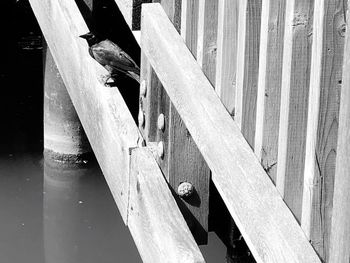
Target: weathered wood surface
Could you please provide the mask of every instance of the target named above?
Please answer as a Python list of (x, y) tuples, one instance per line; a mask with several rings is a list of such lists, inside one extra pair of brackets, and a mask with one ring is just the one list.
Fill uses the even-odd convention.
[(161, 3), (162, 6), (165, 12), (168, 16), (177, 30), (179, 32), (180, 32), (181, 24), (181, 12), (182, 0), (153, 0), (154, 3), (158, 2)]
[(296, 0), (286, 1), (283, 61), (282, 77), (280, 115), (280, 125), (278, 145), (278, 152), (276, 182), (276, 186), (284, 198), (285, 201), (299, 222), (301, 218), (303, 187), (303, 177), (305, 154), (306, 126), (307, 120), (310, 70), (311, 52), (313, 1)]
[[(208, 221), (209, 205), (209, 185), (210, 171), (188, 132), (176, 110), (171, 103), (168, 96), (165, 91), (152, 68), (148, 63), (146, 57), (142, 56), (141, 80), (145, 80), (147, 84), (147, 92), (145, 97), (140, 100), (145, 116), (145, 125), (142, 132), (146, 135), (146, 141), (151, 142), (163, 142), (164, 148), (164, 157), (156, 159), (160, 166), (171, 187), (176, 191), (179, 184), (185, 181), (190, 182), (194, 185), (196, 190), (195, 195), (189, 199), (185, 200), (177, 198), (178, 204), (198, 244), (207, 244)], [(172, 22), (176, 19), (176, 8), (171, 8), (176, 6), (177, 0), (173, 0), (174, 4), (170, 4), (171, 0), (161, 1), (162, 7)], [(164, 114), (165, 118), (165, 125), (164, 130), (157, 129), (157, 120), (160, 114)], [(165, 10), (163, 7), (165, 3)]]
[(130, 198), (129, 204), (128, 225), (140, 254), (144, 263), (156, 263), (171, 262), (175, 263), (182, 262), (194, 263), (205, 262), (197, 245), (188, 227), (185, 222), (168, 186), (151, 152), (146, 148), (136, 148), (131, 151)]
[(202, 0), (182, 0), (181, 13), (181, 35), (183, 38), (188, 48), (192, 53), (196, 58), (197, 52), (197, 47), (198, 29), (199, 1), (204, 1)]
[(284, 32), (285, 10), (286, 0), (277, 1), (273, 0), (262, 0), (261, 28), (259, 62), (258, 86), (257, 97), (256, 120), (255, 143), (254, 150), (264, 169), (273, 181), (276, 181), (278, 141), (280, 106), (280, 95), (282, 75), (283, 42)]
[(142, 21), (141, 46), (150, 63), (154, 69), (206, 161), (213, 172), (212, 179), (249, 246), (257, 262), (320, 262), (320, 261), (292, 214), (289, 210), (242, 135), (239, 129), (225, 109), (212, 87), (184, 43), (168, 19), (161, 6), (157, 4), (148, 4), (143, 6)]
[(78, 36), (89, 31), (74, 2), (66, 0), (59, 1), (41, 0), (31, 0), (30, 3), (54, 58), (82, 124), (119, 209), (124, 221), (126, 220), (129, 179), (129, 168), (128, 148), (137, 146), (141, 136), (125, 103), (117, 88), (113, 89), (104, 86), (101, 76), (108, 73), (89, 56), (87, 42)]
[[(350, 35), (348, 29), (350, 26), (349, 14), (350, 6), (350, 1), (345, 6), (347, 10), (343, 12), (346, 16), (346, 27), (347, 32), (345, 38), (343, 65), (343, 74), (342, 78), (339, 117), (339, 128), (337, 150), (336, 166), (335, 170), (334, 189), (333, 205), (331, 229), (329, 263), (346, 263), (350, 261), (350, 190), (350, 176), (349, 178), (350, 170), (350, 143), (349, 145), (350, 137), (349, 129), (350, 125), (350, 75), (347, 73), (350, 72)], [(346, 30), (343, 26), (342, 30)]]
[(151, 0), (115, 0), (116, 4), (117, 4), (119, 9), (123, 15), (126, 22), (132, 31), (133, 30), (140, 30), (140, 26), (141, 8), (142, 3), (149, 3), (153, 1)]
[(204, 73), (212, 84), (214, 87), (215, 83), (215, 77), (217, 50), (217, 35), (218, 27), (217, 29), (218, 9), (218, 0), (203, 0), (199, 1), (198, 14), (198, 26), (197, 49), (197, 61), (201, 67)]
[(234, 117), (235, 107), (236, 75), (237, 69), (236, 70), (237, 46), (238, 20), (238, 13), (239, 1), (223, 0), (218, 0), (218, 17), (217, 40), (217, 50), (216, 73), (215, 89), (221, 100), (232, 117), (233, 115)]
[(260, 32), (261, 12), (261, 0), (243, 0), (239, 2), (238, 30), (237, 43), (236, 87), (235, 106), (235, 111), (234, 118), (241, 130), (245, 138), (251, 147), (254, 148), (254, 140), (255, 134), (257, 89), (258, 79), (259, 55)]
[(338, 129), (340, 95), (342, 79), (342, 68), (344, 47), (345, 25), (345, 11), (344, 1), (336, 0), (326, 0), (315, 5), (313, 30), (311, 70), (310, 75), (310, 90), (306, 144), (302, 217), (301, 224), (304, 231), (311, 241), (314, 247), (324, 262), (328, 262), (333, 198), (334, 180), (336, 156)]

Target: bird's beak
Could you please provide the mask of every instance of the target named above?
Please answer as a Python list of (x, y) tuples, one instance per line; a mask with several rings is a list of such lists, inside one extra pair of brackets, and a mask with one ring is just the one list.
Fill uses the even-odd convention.
[(82, 34), (84, 35), (80, 35), (79, 37), (85, 39), (87, 39), (88, 35), (89, 34)]

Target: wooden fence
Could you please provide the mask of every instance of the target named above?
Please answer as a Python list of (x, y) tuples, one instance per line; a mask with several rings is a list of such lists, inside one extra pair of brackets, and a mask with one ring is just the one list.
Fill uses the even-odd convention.
[[(120, 211), (132, 234), (144, 262), (163, 262), (166, 256), (169, 262), (204, 262), (199, 250), (189, 231), (188, 225), (198, 244), (205, 244), (210, 227), (209, 186), (212, 180), (257, 262), (349, 262), (350, 212), (348, 138), (350, 76), (342, 73), (349, 70), (350, 39), (346, 33), (348, 4), (346, 0), (292, 0), (288, 1), (256, 0), (162, 0), (160, 4), (144, 4), (139, 19), (141, 0), (115, 0), (131, 30), (139, 29), (141, 20), (141, 83), (139, 124), (137, 128), (118, 90), (105, 88), (100, 81), (104, 70), (88, 57), (86, 44), (77, 37), (88, 30), (75, 4), (68, 0), (30, 0), (33, 9), (111, 190)], [(189, 181), (195, 185), (196, 195), (191, 201), (172, 196), (166, 181), (174, 193), (180, 182)], [(153, 188), (160, 190), (159, 196), (154, 196)]]

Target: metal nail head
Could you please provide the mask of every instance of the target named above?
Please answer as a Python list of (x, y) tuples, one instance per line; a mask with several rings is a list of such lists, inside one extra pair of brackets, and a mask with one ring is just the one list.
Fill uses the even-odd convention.
[(158, 156), (163, 159), (164, 155), (164, 144), (161, 140), (158, 144), (157, 149)]
[(165, 125), (165, 118), (164, 114), (161, 113), (158, 117), (157, 124), (158, 129), (162, 131), (164, 131)]
[(192, 184), (188, 182), (183, 182), (179, 184), (177, 191), (178, 195), (183, 198), (186, 197), (188, 197), (192, 195), (194, 190), (194, 188)]

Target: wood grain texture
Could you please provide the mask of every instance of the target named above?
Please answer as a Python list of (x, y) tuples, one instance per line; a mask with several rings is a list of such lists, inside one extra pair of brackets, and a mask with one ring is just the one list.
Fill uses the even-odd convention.
[(213, 172), (212, 179), (251, 250), (257, 262), (320, 262), (297, 222), (289, 210), (242, 135), (239, 129), (225, 109), (210, 83), (178, 34), (168, 19), (161, 6), (157, 4), (148, 4), (143, 6), (141, 41), (141, 46), (150, 63), (154, 69), (208, 165)]
[(223, 0), (218, 0), (218, 17), (217, 40), (217, 50), (216, 73), (215, 89), (221, 100), (232, 117), (234, 116), (235, 108), (236, 74), (237, 58), (237, 45), (238, 23), (238, 15), (239, 1)]
[(202, 0), (204, 1), (199, 1), (198, 22), (197, 52), (197, 61), (202, 68), (204, 73), (212, 84), (215, 85), (215, 77), (217, 50), (217, 30), (218, 8), (218, 0)]
[(126, 22), (132, 31), (133, 30), (140, 30), (140, 25), (141, 7), (142, 3), (149, 3), (153, 1), (151, 0), (114, 0), (118, 6), (119, 9), (123, 15)]
[(254, 145), (256, 114), (257, 90), (258, 79), (259, 52), (261, 17), (261, 0), (243, 0), (239, 2), (239, 8), (237, 46), (238, 53), (237, 56), (236, 94), (235, 101), (235, 111), (234, 118), (248, 143), (253, 149)]
[(299, 222), (301, 218), (303, 187), (303, 181), (305, 153), (306, 129), (307, 120), (311, 54), (312, 36), (312, 27), (313, 1), (296, 0), (292, 1), (287, 1), (286, 7), (284, 39), (283, 61), (281, 95), (280, 127), (278, 145), (278, 155), (276, 181), (276, 185), (290, 209), (294, 214)]
[[(162, 85), (143, 52), (141, 54), (141, 81), (145, 81), (147, 88), (146, 96), (144, 97), (140, 96), (140, 109), (145, 113), (145, 125), (143, 126), (139, 125), (140, 130), (146, 140), (146, 144), (152, 142), (164, 142), (164, 157), (158, 157), (157, 160), (166, 179), (169, 181), (170, 176), (169, 171), (169, 135), (171, 127), (169, 122), (170, 110), (170, 101)], [(157, 126), (158, 116), (163, 113), (165, 117), (165, 126), (164, 130), (159, 130)]]
[(257, 156), (267, 173), (274, 182), (276, 181), (279, 124), (281, 87), (282, 75), (283, 41), (284, 37), (285, 6), (286, 1), (262, 0), (261, 28), (258, 83), (257, 99), (256, 122), (255, 144), (254, 149)]
[(182, 0), (153, 0), (154, 3), (158, 2), (159, 4), (160, 2), (165, 12), (173, 23), (178, 32), (180, 32), (181, 24), (181, 10)]
[(104, 86), (101, 76), (107, 74), (104, 68), (97, 63), (89, 56), (87, 42), (78, 36), (89, 31), (74, 1), (64, 0), (60, 1), (44, 0), (31, 0), (30, 3), (56, 63), (88, 138), (124, 221), (126, 220), (127, 210), (129, 179), (129, 156), (128, 152), (130, 147), (136, 147), (141, 140), (141, 136), (133, 119), (118, 89), (111, 89)]
[[(195, 187), (196, 191), (194, 196), (187, 200), (177, 198), (176, 200), (198, 244), (207, 244), (209, 201), (209, 185), (210, 171), (188, 132), (176, 110), (171, 103), (167, 94), (157, 77), (152, 68), (148, 64), (147, 69), (141, 69), (141, 78), (147, 81), (148, 90), (146, 98), (143, 103), (146, 119), (145, 129), (146, 139), (149, 142), (158, 142), (162, 141), (164, 144), (164, 157), (157, 160), (162, 170), (170, 185), (176, 193), (179, 184), (184, 181), (191, 182)], [(176, 5), (177, 0), (173, 0), (173, 4), (168, 0), (160, 3), (170, 19), (176, 20), (176, 8), (169, 8)], [(162, 112), (165, 116), (165, 127), (164, 131), (157, 129), (157, 118)], [(147, 62), (147, 58), (143, 55), (142, 60)], [(162, 4), (166, 4), (165, 9)]]
[(181, 35), (183, 38), (187, 46), (194, 56), (196, 57), (197, 53), (198, 21), (199, 1), (201, 0), (182, 0), (181, 15)]
[[(350, 193), (349, 189), (350, 185), (350, 179), (349, 175), (350, 169), (349, 141), (350, 113), (350, 76), (348, 73), (350, 70), (350, 36), (348, 30), (350, 27), (349, 13), (350, 7), (350, 2), (344, 4), (346, 11), (344, 11), (346, 24), (346, 30), (344, 47), (343, 68), (344, 73), (342, 78), (339, 117), (339, 122), (337, 150), (335, 174), (332, 219), (331, 227), (330, 248), (329, 263), (342, 263), (349, 262), (350, 258), (350, 205)], [(343, 27), (343, 34), (345, 30)]]
[(128, 224), (129, 228), (142, 259), (144, 263), (183, 262), (194, 263), (205, 262), (197, 245), (185, 221), (180, 212), (169, 188), (151, 152), (146, 148), (137, 148), (132, 150), (131, 154), (130, 181), (130, 194)]
[(313, 29), (312, 54), (310, 80), (310, 90), (306, 144), (302, 217), (301, 224), (306, 234), (310, 239), (314, 247), (324, 262), (328, 262), (329, 250), (329, 244), (332, 210), (335, 167), (338, 130), (339, 108), (342, 77), (342, 70), (344, 43), (345, 18), (344, 1), (340, 0), (327, 0), (315, 5)]

